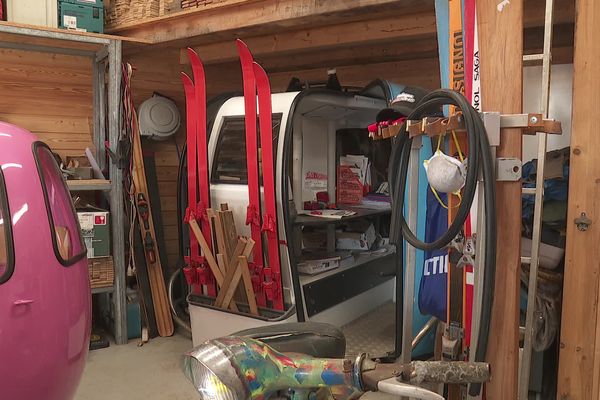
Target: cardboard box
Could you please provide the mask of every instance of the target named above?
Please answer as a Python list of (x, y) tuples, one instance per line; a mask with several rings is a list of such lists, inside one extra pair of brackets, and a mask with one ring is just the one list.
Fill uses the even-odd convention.
[(336, 249), (345, 250), (361, 250), (366, 251), (371, 249), (376, 239), (376, 232), (373, 224), (371, 223), (365, 230), (353, 232), (355, 231), (348, 232), (344, 231), (340, 232), (336, 232)]
[(82, 233), (87, 250), (87, 258), (91, 258), (106, 257), (110, 255), (110, 231), (109, 212), (105, 210), (89, 207), (77, 210), (78, 217)]

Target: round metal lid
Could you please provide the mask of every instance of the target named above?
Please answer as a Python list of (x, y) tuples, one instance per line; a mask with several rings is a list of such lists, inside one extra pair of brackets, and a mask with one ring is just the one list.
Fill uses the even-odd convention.
[(164, 140), (176, 133), (180, 126), (180, 114), (178, 109), (174, 102), (167, 98), (159, 95), (155, 95), (142, 103), (139, 108), (139, 123), (141, 135), (150, 137), (156, 140)]

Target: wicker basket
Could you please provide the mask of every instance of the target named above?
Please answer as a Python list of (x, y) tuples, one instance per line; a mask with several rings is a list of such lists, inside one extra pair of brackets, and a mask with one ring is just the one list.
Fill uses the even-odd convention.
[(114, 282), (114, 271), (113, 260), (112, 255), (108, 257), (92, 258), (88, 259), (89, 274), (91, 286), (91, 288), (98, 288), (112, 286)]
[(139, 21), (160, 16), (161, 4), (165, 1), (157, 0), (112, 0), (109, 5), (105, 9), (105, 24), (107, 28), (125, 24), (135, 21)]

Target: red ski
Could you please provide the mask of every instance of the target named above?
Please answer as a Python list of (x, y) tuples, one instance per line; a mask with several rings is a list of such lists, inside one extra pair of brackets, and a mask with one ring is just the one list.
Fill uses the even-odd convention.
[(261, 199), (259, 179), (258, 157), (257, 126), (256, 85), (254, 74), (252, 55), (245, 43), (238, 39), (237, 44), (242, 71), (243, 80), (245, 111), (246, 149), (249, 204), (247, 208), (246, 223), (251, 229), (251, 236), (255, 243), (253, 254), (254, 280), (258, 306), (266, 306), (266, 301), (263, 290), (263, 248), (261, 226)]
[[(182, 72), (181, 77), (184, 89), (186, 100), (186, 126), (187, 156), (187, 170), (188, 206), (197, 204), (197, 192), (196, 188), (197, 176), (196, 167), (197, 163), (196, 156), (196, 110), (195, 89), (193, 81), (187, 74)], [(189, 239), (190, 245), (190, 258), (193, 262), (197, 262), (200, 255), (198, 243), (190, 229)]]
[[(206, 129), (206, 101), (204, 68), (198, 56), (194, 50), (188, 48), (188, 53), (194, 77), (194, 82), (183, 72), (182, 77), (186, 98), (187, 128), (188, 185), (188, 210), (193, 210), (199, 217), (202, 233), (210, 248), (212, 242), (210, 225), (206, 213), (206, 209), (210, 204), (210, 190), (208, 172), (207, 140)], [(195, 283), (206, 285), (208, 296), (216, 296), (216, 290), (213, 276), (205, 264), (204, 258), (200, 254), (199, 246), (194, 235), (190, 231), (190, 264), (199, 267)]]
[(263, 271), (265, 280), (263, 285), (266, 298), (271, 302), (274, 309), (284, 310), (283, 297), (281, 286), (281, 274), (276, 202), (273, 145), (272, 118), (271, 88), (267, 74), (258, 63), (254, 62), (253, 68), (258, 96), (260, 137), (262, 160), (262, 175), (263, 179), (265, 212), (263, 214), (263, 223), (262, 230), (266, 232), (268, 256), (268, 265)]

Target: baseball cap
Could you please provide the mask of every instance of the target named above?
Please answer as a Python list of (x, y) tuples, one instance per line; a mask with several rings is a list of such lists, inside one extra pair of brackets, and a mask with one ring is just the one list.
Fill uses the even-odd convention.
[(410, 115), (416, 106), (429, 91), (423, 88), (414, 86), (406, 86), (391, 102), (391, 107), (383, 109), (377, 114), (376, 119), (377, 123), (394, 120)]

